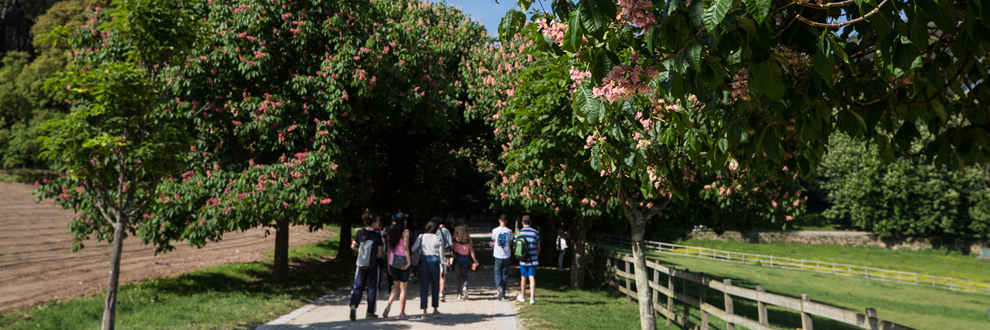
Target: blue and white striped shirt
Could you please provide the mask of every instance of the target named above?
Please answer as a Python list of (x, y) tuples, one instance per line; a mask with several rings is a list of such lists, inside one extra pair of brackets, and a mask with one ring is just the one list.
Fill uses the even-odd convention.
[(539, 266), (538, 256), (538, 252), (537, 248), (540, 242), (539, 232), (530, 227), (523, 227), (519, 232), (516, 239), (520, 239), (521, 238), (526, 240), (528, 244), (529, 253), (531, 258), (529, 262), (521, 261), (520, 264), (522, 266)]

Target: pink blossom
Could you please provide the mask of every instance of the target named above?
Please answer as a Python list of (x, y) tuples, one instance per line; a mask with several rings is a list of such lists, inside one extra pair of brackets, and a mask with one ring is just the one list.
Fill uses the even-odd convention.
[(650, 0), (618, 0), (616, 5), (619, 12), (616, 18), (617, 23), (639, 28), (644, 31), (648, 29), (657, 22), (652, 13), (653, 2)]
[(331, 203), (331, 199), (329, 198), (324, 199), (320, 200), (320, 204), (327, 204)]
[(652, 67), (648, 66), (620, 65), (613, 68), (611, 72), (603, 80), (603, 86), (593, 89), (593, 93), (595, 97), (604, 97), (605, 100), (610, 102), (618, 100), (627, 99), (635, 94), (649, 94), (653, 92), (653, 88), (648, 83), (657, 75), (657, 71)]
[[(543, 32), (546, 35), (553, 39), (556, 44), (561, 44), (568, 28), (568, 25), (554, 20), (539, 20), (536, 22), (538, 30)], [(549, 24), (546, 22), (549, 21)]]

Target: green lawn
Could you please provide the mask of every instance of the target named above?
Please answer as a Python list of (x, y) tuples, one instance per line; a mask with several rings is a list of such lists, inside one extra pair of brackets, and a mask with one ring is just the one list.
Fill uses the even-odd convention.
[(830, 245), (814, 245), (795, 243), (751, 243), (736, 241), (698, 240), (687, 240), (676, 244), (702, 247), (737, 252), (741, 252), (799, 259), (815, 260), (854, 265), (950, 277), (983, 282), (990, 282), (990, 262), (980, 261), (975, 256), (936, 250), (926, 250), (916, 251), (896, 250), (874, 247), (854, 247)]
[[(144, 281), (136, 284), (122, 285), (118, 295), (117, 328), (122, 329), (253, 329), (293, 310), (351, 281), (352, 267), (333, 260), (316, 266), (323, 258), (335, 256), (338, 240), (336, 236), (325, 241), (290, 250), (290, 260), (294, 263), (313, 264), (314, 268), (291, 274), (288, 283), (276, 285), (270, 283), (272, 263), (270, 257), (261, 262), (228, 264), (205, 268), (171, 278)], [(99, 329), (102, 318), (104, 294), (98, 294), (91, 297), (55, 302), (6, 314), (0, 316), (0, 328), (9, 330), (24, 329)]]
[[(640, 325), (638, 306), (635, 302), (629, 303), (625, 297), (614, 292), (610, 292), (593, 284), (591, 278), (586, 279), (589, 286), (586, 290), (569, 289), (569, 272), (561, 272), (549, 267), (537, 269), (537, 304), (533, 305), (526, 303), (519, 304), (519, 317), (527, 329), (535, 330), (554, 329), (638, 329)], [(679, 329), (679, 327), (668, 327), (660, 320), (658, 329), (670, 330)]]
[[(687, 257), (654, 254), (650, 257), (668, 265), (694, 272), (702, 272), (711, 277), (721, 279), (731, 279), (734, 285), (752, 288), (764, 284), (766, 291), (794, 297), (809, 293), (811, 300), (862, 313), (869, 307), (877, 309), (880, 318), (919, 329), (984, 329), (988, 327), (987, 309), (990, 305), (990, 296), (950, 291), (928, 287), (875, 281), (864, 279), (730, 263)], [(779, 309), (770, 309), (770, 325), (785, 329), (795, 329), (801, 327), (799, 314)], [(746, 315), (750, 319), (757, 319), (755, 304), (737, 297), (734, 302), (736, 314)], [(814, 316), (815, 329), (855, 329), (855, 328)], [(722, 306), (721, 294), (711, 289), (707, 294), (709, 302), (716, 306)], [(712, 321), (713, 329), (724, 329), (724, 323)], [(692, 288), (692, 297), (697, 295), (696, 288)], [(630, 309), (635, 313), (636, 305), (630, 305)], [(698, 320), (696, 309), (692, 318)], [(619, 249), (627, 254), (629, 249)], [(680, 307), (674, 310), (681, 313)], [(681, 290), (679, 282), (677, 290)]]

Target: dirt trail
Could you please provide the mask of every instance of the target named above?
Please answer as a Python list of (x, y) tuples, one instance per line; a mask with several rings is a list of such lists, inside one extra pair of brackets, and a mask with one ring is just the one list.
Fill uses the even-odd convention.
[[(0, 246), (0, 313), (55, 300), (82, 296), (102, 291), (106, 284), (111, 250), (110, 243), (87, 240), (85, 249), (71, 253), (72, 239), (67, 228), (69, 211), (62, 211), (49, 200), (34, 204), (33, 185), (0, 182)], [(120, 278), (122, 283), (179, 274), (196, 268), (234, 262), (251, 262), (262, 258), (261, 252), (272, 251), (274, 247), (274, 235), (265, 236), (265, 229), (254, 229), (244, 232), (226, 234), (221, 242), (207, 244), (201, 249), (186, 246), (180, 242), (175, 250), (166, 254), (154, 255), (154, 247), (140, 244), (140, 239), (130, 238), (124, 241)], [(297, 226), (290, 229), (290, 246), (295, 247), (329, 238), (331, 234), (323, 230), (310, 233), (307, 227)]]

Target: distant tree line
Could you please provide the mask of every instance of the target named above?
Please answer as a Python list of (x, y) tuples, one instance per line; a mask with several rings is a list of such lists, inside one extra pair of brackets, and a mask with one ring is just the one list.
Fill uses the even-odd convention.
[(70, 0), (66, 1), (44, 0), (4, 0), (0, 5), (0, 30), (2, 34), (0, 38), (0, 112), (0, 169), (45, 167), (39, 157), (38, 127), (41, 123), (68, 113), (69, 107), (63, 100), (56, 99), (53, 92), (43, 89), (45, 81), (56, 72), (64, 69), (68, 60), (68, 51), (63, 47), (56, 47), (42, 37), (54, 27), (66, 25), (79, 26), (87, 24), (87, 18), (84, 14), (85, 9), (109, 5), (109, 0)]

